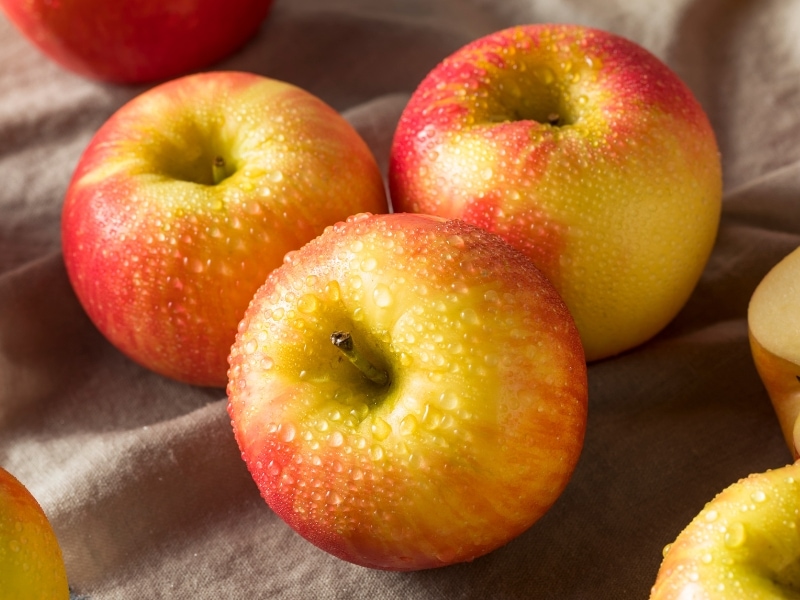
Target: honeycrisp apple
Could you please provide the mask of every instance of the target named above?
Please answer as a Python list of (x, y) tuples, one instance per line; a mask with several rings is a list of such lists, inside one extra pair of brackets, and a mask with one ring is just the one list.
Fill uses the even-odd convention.
[(52, 528), (40, 505), (22, 483), (4, 469), (0, 467), (0, 597), (4, 600), (32, 600), (36, 599), (65, 600), (69, 598), (68, 583), (60, 546)]
[(386, 212), (387, 206), (381, 174), (368, 147), (350, 124), (320, 99), (292, 85), (247, 73), (214, 72), (183, 77), (150, 89), (121, 108), (98, 131), (83, 154), (68, 189), (63, 210), (62, 239), (65, 264), (77, 296), (100, 331), (127, 356), (160, 373), (189, 383), (223, 387), (227, 382), (227, 358), (239, 322), (252, 296), (270, 271), (282, 264), (283, 256), (320, 234), (326, 226), (361, 211)]
[(553, 282), (574, 315), (589, 361), (610, 356), (640, 344), (662, 329), (686, 302), (706, 263), (718, 229), (721, 201), (721, 169), (715, 137), (703, 109), (686, 86), (666, 65), (635, 43), (603, 31), (578, 26), (545, 24), (513, 27), (476, 40), (444, 60), (419, 85), (401, 116), (391, 150), (389, 180), (393, 209), (460, 218), (495, 232), (527, 254)]
[(800, 376), (800, 286), (800, 247), (783, 259), (763, 278), (752, 295), (748, 310), (748, 325), (751, 350), (755, 365), (769, 395), (786, 441), (795, 459), (800, 457)]
[(797, 597), (800, 586), (800, 475), (800, 462), (780, 468), (751, 475), (730, 486), (708, 503), (665, 551), (664, 558), (650, 596), (651, 600), (780, 600)]
[(166, 79), (205, 67), (235, 51), (255, 34), (268, 13), (273, 0), (114, 0), (0, 0), (0, 6), (13, 24), (43, 52), (62, 66), (87, 77), (121, 83), (133, 83)]
[(423, 569), (473, 559), (511, 540), (546, 512), (568, 483), (582, 447), (587, 415), (586, 365), (575, 324), (554, 288), (526, 257), (489, 232), (462, 222), (412, 214), (354, 215), (288, 257), (288, 262), (269, 276), (245, 314), (230, 355), (229, 412), (242, 454), (264, 498), (278, 515), (306, 539), (338, 557), (368, 567), (391, 570)]

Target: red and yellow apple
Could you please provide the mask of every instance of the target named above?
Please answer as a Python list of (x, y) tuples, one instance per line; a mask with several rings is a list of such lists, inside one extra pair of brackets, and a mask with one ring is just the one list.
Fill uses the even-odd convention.
[(663, 328), (685, 304), (707, 262), (718, 229), (721, 201), (721, 173), (718, 146), (705, 112), (684, 83), (664, 63), (635, 43), (603, 31), (572, 25), (531, 25), (510, 28), (476, 40), (451, 55), (430, 72), (414, 92), (398, 123), (390, 155), (389, 184), (394, 209), (463, 219), (496, 233), (528, 255), (556, 286), (576, 320), (588, 360), (602, 359), (643, 343)]
[(62, 66), (81, 75), (101, 80), (120, 83), (135, 83), (167, 79), (206, 67), (232, 53), (254, 36), (268, 12), (273, 0), (114, 0), (0, 0), (0, 6), (12, 23), (41, 51)]
[(731, 485), (710, 501), (673, 542), (665, 548), (664, 557), (650, 596), (650, 600), (781, 600), (798, 597), (800, 579), (800, 462), (780, 468), (754, 474)]
[(69, 591), (65, 567), (60, 547), (54, 532), (41, 506), (21, 482), (4, 469), (0, 467), (0, 597), (4, 600), (26, 600), (30, 599), (69, 600)]
[(81, 158), (67, 192), (63, 210), (62, 239), (65, 265), (77, 296), (99, 330), (125, 354), (152, 370), (188, 383), (225, 387), (228, 355), (247, 304), (270, 271), (282, 264), (284, 255), (322, 233), (325, 227), (361, 211), (386, 212), (388, 208), (381, 174), (370, 150), (350, 124), (320, 99), (292, 85), (251, 74), (232, 72), (214, 72), (184, 77), (150, 89), (121, 108), (97, 132)]
[(560, 296), (530, 260), (497, 236), (466, 223), (422, 214), (358, 215), (336, 225), (286, 259), (257, 292), (242, 321), (230, 356), (229, 411), (242, 456), (267, 503), (300, 535), (335, 556), (366, 567), (391, 570), (417, 570), (470, 560), (501, 546), (528, 528), (549, 509), (568, 483), (582, 448), (587, 415), (587, 373), (578, 331)]
[(752, 295), (748, 309), (748, 326), (750, 345), (755, 366), (772, 402), (785, 439), (795, 459), (800, 458), (800, 352), (800, 259), (800, 247), (776, 264), (759, 284)]

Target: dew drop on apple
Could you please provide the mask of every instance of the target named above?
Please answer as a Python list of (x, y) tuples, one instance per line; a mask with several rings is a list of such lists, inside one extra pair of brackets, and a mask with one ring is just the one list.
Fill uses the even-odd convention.
[(746, 531), (744, 525), (740, 522), (733, 522), (728, 528), (724, 536), (724, 544), (730, 548), (736, 548), (740, 547), (745, 543), (746, 537)]
[(392, 295), (387, 285), (383, 284), (378, 284), (373, 291), (373, 299), (376, 305), (381, 308), (386, 308), (392, 304)]
[(280, 439), (285, 442), (291, 442), (295, 437), (296, 433), (296, 429), (294, 425), (290, 423), (284, 423), (279, 426)]
[(369, 454), (370, 458), (374, 461), (379, 461), (383, 459), (384, 455), (384, 451), (381, 446), (376, 444), (376, 445), (371, 446), (369, 450)]
[(392, 426), (383, 419), (377, 416), (371, 426), (371, 430), (373, 434), (373, 437), (379, 441), (383, 441), (390, 435), (392, 431)]
[(751, 497), (753, 501), (758, 503), (762, 503), (766, 500), (766, 496), (765, 492), (761, 490), (757, 490), (751, 494)]
[(306, 314), (310, 314), (316, 311), (319, 306), (319, 302), (316, 296), (312, 294), (305, 294), (299, 299), (298, 304), (298, 310), (302, 313)]

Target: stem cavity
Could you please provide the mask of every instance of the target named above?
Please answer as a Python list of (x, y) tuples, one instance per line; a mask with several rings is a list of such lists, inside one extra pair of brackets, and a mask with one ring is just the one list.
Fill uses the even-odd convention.
[(331, 334), (331, 341), (351, 362), (355, 366), (371, 381), (381, 386), (387, 385), (389, 377), (387, 372), (377, 368), (364, 357), (355, 347), (351, 334), (344, 331), (337, 331)]
[(226, 162), (222, 156), (216, 156), (213, 161), (212, 166), (212, 177), (214, 185), (217, 185), (227, 177), (226, 166)]

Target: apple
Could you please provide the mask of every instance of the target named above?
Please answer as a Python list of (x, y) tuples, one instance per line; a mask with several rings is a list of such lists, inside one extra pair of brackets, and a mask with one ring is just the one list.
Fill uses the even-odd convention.
[(116, 83), (137, 83), (167, 79), (206, 67), (231, 54), (255, 35), (271, 6), (273, 0), (182, 0), (178, 2), (154, 0), (0, 0), (0, 6), (10, 21), (41, 51), (62, 66), (83, 76)]
[(348, 122), (318, 98), (292, 85), (247, 73), (215, 72), (187, 76), (156, 86), (123, 106), (99, 129), (82, 155), (66, 193), (62, 221), (62, 245), (67, 272), (78, 298), (99, 330), (120, 350), (139, 363), (166, 376), (196, 385), (226, 386), (227, 358), (240, 320), (252, 296), (273, 269), (281, 265), (285, 254), (321, 234), (325, 227), (360, 211), (385, 212), (388, 208), (382, 177), (371, 151)]
[(795, 459), (800, 458), (800, 379), (800, 340), (797, 335), (800, 330), (800, 248), (797, 248), (772, 268), (755, 289), (749, 304), (747, 317), (750, 345), (755, 366), (771, 400), (787, 444)]
[(419, 212), (462, 219), (496, 233), (528, 255), (556, 286), (575, 318), (588, 360), (599, 360), (639, 345), (659, 332), (685, 304), (706, 264), (718, 230), (721, 206), (721, 169), (716, 139), (704, 111), (685, 84), (660, 60), (636, 44), (611, 33), (575, 25), (542, 25), (515, 26), (473, 41), (438, 64), (419, 85), (401, 115), (392, 144), (389, 169), (390, 196), (395, 211)]
[(739, 600), (796, 598), (800, 587), (800, 563), (796, 560), (800, 554), (800, 462), (779, 468), (750, 475), (725, 489), (706, 505), (702, 510), (665, 550), (663, 560), (650, 596), (650, 600)]
[(242, 321), (229, 360), (228, 409), (241, 453), (263, 497), (272, 509), (305, 539), (341, 559), (370, 568), (405, 571), (436, 567), (469, 560), (496, 549), (528, 528), (549, 509), (567, 485), (582, 449), (587, 415), (587, 372), (578, 331), (560, 296), (530, 260), (497, 236), (464, 222), (414, 214), (361, 215), (328, 228), (321, 236), (290, 255), (257, 292)]
[(65, 567), (60, 547), (54, 532), (41, 506), (20, 481), (4, 469), (0, 467), (0, 598), (11, 600), (45, 599), (52, 600), (68, 600), (69, 592)]

